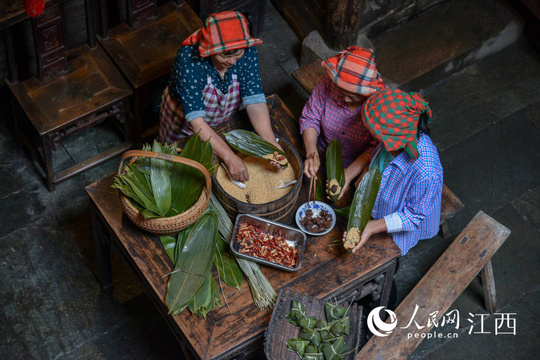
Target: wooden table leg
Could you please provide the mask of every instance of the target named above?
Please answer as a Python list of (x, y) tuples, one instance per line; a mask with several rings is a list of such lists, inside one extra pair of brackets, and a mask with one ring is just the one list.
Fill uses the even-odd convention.
[(110, 240), (106, 232), (108, 231), (101, 221), (96, 209), (92, 205), (92, 224), (94, 241), (96, 249), (98, 264), (99, 280), (103, 291), (109, 295), (112, 295), (113, 287), (111, 272), (111, 251)]
[(481, 271), (482, 287), (483, 287), (484, 299), (486, 310), (493, 314), (495, 313), (496, 309), (496, 292), (495, 283), (492, 264), (490, 259)]
[(52, 193), (55, 189), (55, 176), (52, 157), (52, 149), (54, 141), (53, 136), (49, 135), (43, 135), (42, 138), (44, 170), (46, 177), (47, 188)]
[(379, 279), (381, 288), (377, 293), (375, 293), (373, 298), (374, 302), (374, 307), (383, 306), (387, 308), (393, 281), (396, 266), (397, 262), (397, 259), (394, 259), (391, 264), (386, 271), (381, 275), (385, 276), (380, 280)]

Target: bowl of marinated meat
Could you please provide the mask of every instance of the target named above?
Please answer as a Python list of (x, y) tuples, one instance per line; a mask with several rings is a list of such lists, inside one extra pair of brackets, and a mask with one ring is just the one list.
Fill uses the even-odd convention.
[(298, 227), (307, 234), (314, 236), (318, 236), (326, 234), (332, 230), (336, 222), (336, 215), (333, 209), (326, 203), (319, 201), (311, 201), (306, 203), (305, 203), (298, 208), (295, 219)]

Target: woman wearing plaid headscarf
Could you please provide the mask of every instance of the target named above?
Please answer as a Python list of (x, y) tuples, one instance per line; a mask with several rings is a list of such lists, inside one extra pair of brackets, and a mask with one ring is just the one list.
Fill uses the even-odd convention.
[(223, 160), (234, 180), (243, 181), (248, 180), (248, 171), (242, 160), (233, 152), (223, 139), (216, 134), (212, 127), (226, 121), (242, 107), (245, 107), (249, 118), (256, 132), (266, 140), (280, 148), (271, 127), (269, 115), (259, 73), (257, 49), (252, 45), (262, 44), (262, 40), (250, 36), (247, 19), (240, 13), (233, 10), (209, 15), (204, 27), (195, 32), (184, 41), (174, 61), (168, 86), (163, 93), (160, 114), (160, 127), (158, 139), (161, 143), (173, 143), (196, 132), (205, 140), (209, 139), (217, 156)]
[[(345, 174), (345, 180), (344, 189), (347, 189), (350, 184), (370, 162), (371, 154), (377, 143), (364, 125), (361, 118), (361, 106), (371, 94), (378, 90), (386, 87), (375, 65), (373, 50), (352, 46), (343, 50), (337, 55), (322, 62), (322, 66), (328, 71), (319, 81), (304, 108), (299, 121), (307, 156), (304, 165), (304, 173), (309, 178), (316, 176), (321, 164), (318, 151), (325, 152), (332, 139), (339, 139), (342, 145)], [(340, 197), (346, 192), (342, 191)]]
[(381, 184), (372, 213), (372, 220), (369, 220), (361, 236), (360, 243), (351, 251), (354, 253), (374, 234), (386, 231), (390, 234), (404, 256), (419, 240), (432, 238), (438, 233), (440, 222), (441, 200), (443, 181), (443, 171), (437, 149), (430, 139), (430, 131), (427, 125), (432, 115), (429, 105), (419, 93), (406, 93), (400, 90), (385, 89), (375, 93), (367, 100), (362, 109), (364, 123), (371, 133), (381, 144), (375, 149), (370, 166), (378, 166), (382, 173)]

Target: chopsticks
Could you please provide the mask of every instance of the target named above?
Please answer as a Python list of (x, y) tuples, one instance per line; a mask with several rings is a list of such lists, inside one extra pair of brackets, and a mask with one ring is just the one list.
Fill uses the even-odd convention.
[(316, 198), (316, 186), (317, 186), (316, 182), (316, 178), (317, 177), (313, 176), (310, 181), (310, 185), (308, 195), (308, 206), (310, 201), (311, 201), (315, 202)]

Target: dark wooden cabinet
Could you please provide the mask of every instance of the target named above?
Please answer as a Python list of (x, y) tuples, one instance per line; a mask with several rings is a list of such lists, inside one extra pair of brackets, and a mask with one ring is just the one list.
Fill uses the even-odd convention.
[(266, 9), (266, 0), (188, 0), (189, 5), (191, 6), (204, 23), (209, 14), (232, 10), (241, 12), (245, 16), (249, 23), (251, 35), (254, 36), (259, 36), (263, 31), (265, 11)]

